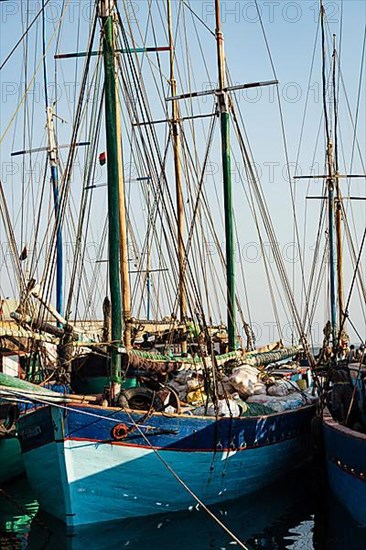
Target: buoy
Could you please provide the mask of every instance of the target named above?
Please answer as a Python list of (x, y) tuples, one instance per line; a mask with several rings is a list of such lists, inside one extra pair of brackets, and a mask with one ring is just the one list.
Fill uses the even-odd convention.
[(127, 435), (129, 430), (128, 431), (128, 427), (124, 424), (123, 423), (115, 425), (112, 430), (112, 435), (115, 440), (120, 440), (124, 439)]

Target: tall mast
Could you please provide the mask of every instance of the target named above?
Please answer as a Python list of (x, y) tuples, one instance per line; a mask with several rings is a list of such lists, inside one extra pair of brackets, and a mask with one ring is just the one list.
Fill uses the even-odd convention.
[(112, 340), (111, 355), (111, 371), (113, 387), (112, 398), (117, 393), (121, 375), (121, 358), (118, 349), (121, 343), (122, 337), (121, 285), (120, 270), (120, 239), (119, 192), (120, 175), (118, 163), (119, 159), (119, 152), (117, 128), (116, 99), (116, 80), (114, 42), (113, 0), (100, 0), (100, 13), (103, 37), (103, 48), (105, 79), (105, 115), (107, 154), (108, 202), (109, 236), (109, 278), (111, 298), (111, 336)]
[(221, 28), (220, 5), (220, 0), (215, 0), (216, 26), (217, 54), (219, 83), (218, 104), (220, 113), (222, 153), (223, 179), (225, 222), (226, 252), (226, 269), (227, 291), (227, 310), (228, 342), (230, 351), (235, 350), (236, 346), (236, 326), (235, 303), (235, 282), (234, 259), (234, 230), (232, 200), (231, 161), (230, 151), (229, 104), (228, 93), (224, 91), (227, 85), (226, 79), (224, 41)]
[(337, 248), (337, 272), (338, 294), (339, 322), (341, 324), (343, 319), (345, 306), (343, 272), (343, 250), (342, 227), (342, 200), (340, 188), (338, 158), (338, 109), (337, 100), (336, 77), (336, 62), (337, 58), (336, 45), (336, 36), (333, 34), (333, 100), (334, 122), (334, 141), (335, 149), (334, 153), (335, 163), (335, 183), (336, 199), (335, 204), (336, 208), (335, 213), (336, 238)]
[(327, 145), (326, 157), (327, 161), (327, 176), (326, 181), (328, 197), (328, 228), (329, 250), (329, 265), (330, 287), (330, 301), (331, 313), (332, 335), (333, 346), (335, 346), (337, 341), (336, 330), (337, 319), (336, 306), (335, 274), (336, 268), (335, 242), (334, 237), (334, 198), (335, 180), (333, 154), (333, 145), (330, 134), (326, 98), (326, 63), (325, 40), (325, 11), (322, 0), (320, 0), (322, 39), (322, 70), (323, 92), (323, 104), (326, 133)]
[[(181, 158), (181, 143), (179, 121), (179, 114), (178, 99), (173, 99), (172, 104), (172, 130), (176, 192), (177, 216), (178, 255), (179, 275), (179, 297), (180, 319), (183, 322), (187, 315), (187, 305), (185, 281), (185, 250), (183, 237), (184, 235), (184, 209), (182, 183)], [(177, 95), (177, 84), (174, 72), (174, 59), (175, 55), (174, 46), (171, 9), (171, 1), (167, 0), (168, 29), (169, 35), (170, 61), (170, 77), (171, 95), (175, 98)]]

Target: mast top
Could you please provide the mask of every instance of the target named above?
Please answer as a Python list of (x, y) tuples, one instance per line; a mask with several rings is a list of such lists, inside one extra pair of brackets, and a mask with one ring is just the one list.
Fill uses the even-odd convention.
[(112, 16), (114, 12), (115, 2), (115, 0), (100, 0), (99, 5), (99, 13), (102, 18)]
[(215, 6), (216, 28), (217, 54), (218, 66), (219, 86), (221, 94), (226, 87), (225, 59), (224, 44), (224, 39), (221, 24), (220, 4), (220, 0), (215, 0)]

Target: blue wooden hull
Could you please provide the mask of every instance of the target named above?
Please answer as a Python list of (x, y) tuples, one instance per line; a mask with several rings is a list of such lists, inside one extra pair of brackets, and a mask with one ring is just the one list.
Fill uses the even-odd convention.
[[(70, 526), (75, 526), (188, 509), (196, 504), (194, 500), (167, 468), (167, 463), (193, 492), (207, 504), (225, 501), (257, 491), (302, 464), (311, 456), (310, 426), (316, 407), (312, 405), (295, 410), (263, 417), (221, 418), (155, 414), (148, 417), (142, 413), (123, 412), (119, 409), (84, 406), (78, 405), (65, 409), (49, 406), (30, 413), (19, 419), (19, 434), (28, 478), (43, 508)], [(113, 438), (113, 427), (121, 423), (130, 430), (122, 440)]]
[(332, 492), (349, 512), (354, 519), (361, 525), (366, 526), (366, 435), (347, 428), (339, 424), (332, 418), (328, 410), (326, 410), (323, 419), (323, 428), (326, 462), (329, 484)]

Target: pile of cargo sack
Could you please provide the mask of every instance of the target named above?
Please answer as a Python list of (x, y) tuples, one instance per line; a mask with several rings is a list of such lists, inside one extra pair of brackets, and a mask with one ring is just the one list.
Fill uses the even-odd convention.
[[(217, 383), (217, 393), (218, 397), (217, 406), (219, 416), (253, 416), (277, 413), (298, 408), (305, 404), (314, 402), (317, 398), (313, 394), (313, 388), (301, 389), (297, 383), (284, 377), (278, 378), (271, 376), (269, 372), (246, 364), (243, 364), (232, 369), (231, 373), (223, 376)], [(182, 370), (175, 374), (169, 385), (177, 394), (182, 404), (187, 404), (187, 411), (195, 415), (203, 415), (216, 416), (216, 411), (213, 402), (208, 400), (203, 375), (191, 370)]]

